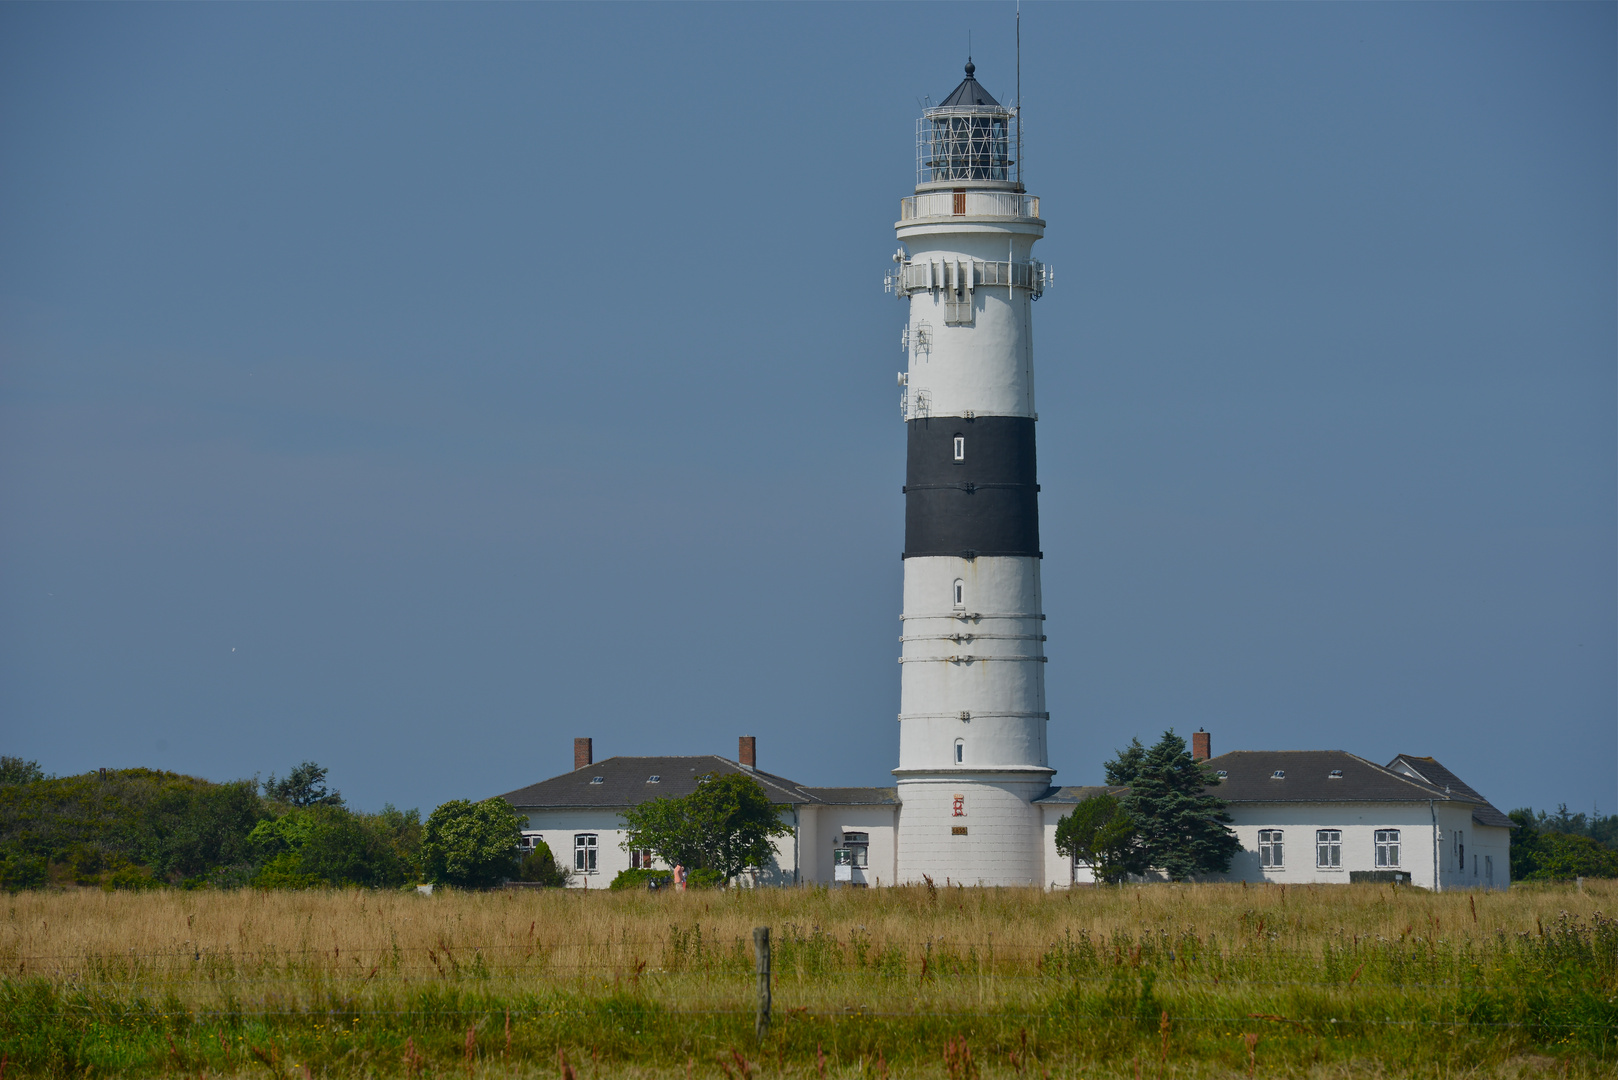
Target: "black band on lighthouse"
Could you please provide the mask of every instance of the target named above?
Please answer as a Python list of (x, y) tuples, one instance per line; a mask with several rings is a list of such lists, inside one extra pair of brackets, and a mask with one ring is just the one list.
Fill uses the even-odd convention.
[(926, 417), (907, 423), (908, 447), (905, 556), (1039, 556), (1035, 437), (1035, 421), (1025, 417)]

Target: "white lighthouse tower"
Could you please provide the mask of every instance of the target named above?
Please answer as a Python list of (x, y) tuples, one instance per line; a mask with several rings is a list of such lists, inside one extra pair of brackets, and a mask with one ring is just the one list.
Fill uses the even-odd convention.
[(1029, 884), (1044, 880), (1042, 832), (1034, 800), (1046, 792), (1054, 772), (1048, 765), (1036, 469), (1031, 304), (1048, 282), (1048, 270), (1030, 254), (1044, 230), (1037, 199), (1025, 193), (1020, 167), (1020, 118), (984, 91), (969, 60), (960, 86), (918, 120), (916, 193), (902, 200), (896, 231), (901, 243), (890, 285), (909, 305), (902, 403), (908, 441), (899, 767), (894, 771), (901, 805), (897, 876), (901, 882), (930, 877), (974, 884)]

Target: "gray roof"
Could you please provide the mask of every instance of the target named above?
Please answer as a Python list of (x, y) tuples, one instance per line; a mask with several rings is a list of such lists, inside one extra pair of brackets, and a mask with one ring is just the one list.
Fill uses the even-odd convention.
[(805, 789), (820, 802), (835, 805), (897, 805), (899, 801), (896, 788), (890, 787), (811, 787)]
[(590, 807), (613, 808), (634, 805), (660, 797), (680, 797), (695, 791), (698, 777), (710, 773), (743, 773), (757, 779), (774, 804), (801, 804), (821, 801), (794, 781), (743, 766), (735, 761), (714, 755), (693, 756), (613, 757), (499, 796), (520, 808), (563, 807)]
[(972, 77), (976, 66), (969, 60), (965, 68), (966, 77), (938, 107), (943, 108), (962, 108), (978, 106), (1001, 108), (1000, 104)]
[[(1474, 805), (1475, 819), (1481, 806), (1493, 809), (1480, 795), (1455, 780), (1449, 793), (1418, 776), (1407, 775), (1343, 751), (1235, 751), (1211, 759), (1207, 765), (1224, 772), (1223, 782), (1209, 791), (1230, 803), (1388, 802), (1447, 801)], [(1435, 764), (1429, 757), (1413, 761)], [(1340, 770), (1340, 777), (1331, 777), (1332, 770)], [(1481, 823), (1496, 824), (1492, 819)], [(1281, 770), (1283, 777), (1273, 775)]]
[(1444, 790), (1474, 803), (1472, 819), (1479, 824), (1487, 826), (1514, 828), (1516, 823), (1486, 800), (1483, 796), (1430, 756), (1401, 755), (1390, 762), (1388, 768), (1402, 773), (1409, 772), (1435, 788)]
[(1128, 787), (1118, 786), (1065, 786), (1063, 787), (1052, 787), (1042, 796), (1034, 800), (1038, 803), (1051, 804), (1075, 804), (1098, 795), (1107, 794), (1118, 796), (1128, 791)]

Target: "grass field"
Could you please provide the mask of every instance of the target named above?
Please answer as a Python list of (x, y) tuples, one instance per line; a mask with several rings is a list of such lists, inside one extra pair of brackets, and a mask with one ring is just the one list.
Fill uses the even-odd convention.
[[(47, 892), (8, 897), (0, 943), (0, 1075), (675, 1077), (1058, 1076), (1618, 1076), (1618, 882), (1437, 895), (1382, 886), (1295, 887), (1165, 886), (1081, 889), (1070, 893), (944, 888), (657, 893), (511, 892), (425, 896), (390, 892)], [(774, 1025), (762, 1046), (753, 1041), (753, 926), (774, 932)]]

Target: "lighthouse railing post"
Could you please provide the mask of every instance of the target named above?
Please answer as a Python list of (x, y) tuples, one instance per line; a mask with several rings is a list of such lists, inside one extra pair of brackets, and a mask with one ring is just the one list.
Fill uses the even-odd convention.
[(757, 983), (757, 1004), (755, 1033), (757, 1041), (761, 1046), (767, 1035), (770, 1022), (771, 998), (771, 951), (769, 927), (756, 927), (753, 931), (755, 948)]

